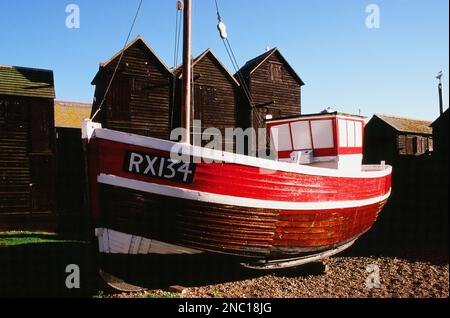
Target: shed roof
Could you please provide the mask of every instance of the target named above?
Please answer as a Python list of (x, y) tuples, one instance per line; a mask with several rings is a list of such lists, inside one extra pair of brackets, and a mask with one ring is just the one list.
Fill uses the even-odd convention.
[[(142, 43), (144, 47), (147, 51), (149, 54), (149, 58), (152, 58), (156, 60), (161, 67), (168, 75), (172, 75), (172, 71), (143, 38), (140, 34), (135, 39), (126, 46), (124, 50), (126, 55), (126, 51), (130, 48), (138, 43)], [(98, 76), (102, 69), (106, 67), (110, 64), (117, 58), (119, 58), (122, 53), (122, 50), (120, 50), (109, 59), (108, 61), (100, 63), (99, 71), (98, 72), (92, 81), (91, 85), (95, 85)]]
[[(207, 56), (209, 56), (215, 61), (216, 61), (225, 74), (235, 85), (240, 86), (240, 84), (236, 79), (228, 70), (224, 65), (212, 51), (209, 47), (207, 50), (206, 50), (193, 60), (192, 66), (193, 68), (203, 59)], [(183, 67), (182, 65), (173, 70), (173, 72), (177, 77), (181, 78), (182, 76)]]
[(431, 126), (432, 122), (430, 121), (409, 118), (390, 115), (378, 114), (373, 115), (378, 118), (399, 132), (414, 133), (432, 135), (432, 130)]
[(90, 118), (92, 106), (92, 103), (69, 102), (65, 101), (55, 101), (54, 105), (55, 127), (64, 128), (76, 128), (81, 129), (82, 121), (87, 118)]
[(36, 97), (54, 99), (55, 95), (53, 71), (49, 70), (11, 66), (0, 65), (0, 94), (7, 95), (29, 97)]
[(431, 125), (434, 128), (440, 125), (445, 122), (446, 122), (448, 126), (449, 116), (449, 109), (447, 109), (444, 113), (437, 118)]
[[(280, 57), (290, 72), (299, 83), (301, 87), (305, 84), (298, 74), (295, 71), (287, 61), (281, 53), (278, 48), (274, 48), (248, 61), (239, 71), (245, 78), (252, 74), (256, 70), (267, 60), (273, 55), (276, 54)], [(234, 75), (237, 76), (237, 74)]]

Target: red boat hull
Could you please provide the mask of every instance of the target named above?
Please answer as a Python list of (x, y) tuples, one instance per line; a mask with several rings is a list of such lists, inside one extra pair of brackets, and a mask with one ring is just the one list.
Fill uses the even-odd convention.
[(125, 191), (120, 187), (101, 186), (102, 216), (99, 226), (200, 250), (217, 252), (249, 257), (277, 259), (298, 256), (305, 253), (318, 252), (335, 248), (358, 237), (371, 228), (384, 205), (385, 201), (367, 206), (356, 208), (321, 210), (305, 210), (301, 211), (248, 208), (177, 199), (135, 191)]
[(390, 194), (390, 170), (379, 173), (370, 173), (347, 177), (333, 174), (329, 169), (319, 169), (317, 173), (304, 173), (297, 171), (262, 169), (255, 164), (244, 165), (237, 162), (213, 163), (197, 163), (194, 178), (191, 183), (180, 183), (144, 175), (136, 175), (124, 168), (126, 154), (131, 151), (170, 158), (166, 145), (151, 147), (144, 143), (145, 139), (117, 141), (120, 134), (113, 138), (92, 138), (89, 144), (89, 170), (92, 212), (98, 226), (200, 250), (231, 254), (240, 256), (272, 259), (296, 256), (333, 249), (357, 238), (372, 227)]

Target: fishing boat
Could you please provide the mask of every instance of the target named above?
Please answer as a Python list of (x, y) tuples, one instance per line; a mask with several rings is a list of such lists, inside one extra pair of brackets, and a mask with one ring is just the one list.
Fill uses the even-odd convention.
[(82, 133), (86, 147), (90, 208), (94, 222), (100, 252), (107, 254), (193, 254), (207, 252), (226, 254), (242, 258), (242, 264), (248, 267), (266, 269), (295, 266), (323, 259), (347, 249), (373, 225), (391, 193), (391, 167), (382, 163), (378, 165), (362, 165), (364, 117), (332, 111), (270, 120), (266, 121), (267, 130), (275, 157), (271, 159), (216, 150), (191, 144), (190, 136), (191, 68), (190, 20), (191, 0), (185, 0), (184, 5), (184, 35), (182, 124), (184, 128), (181, 143), (101, 128), (100, 124), (90, 120), (83, 121)]

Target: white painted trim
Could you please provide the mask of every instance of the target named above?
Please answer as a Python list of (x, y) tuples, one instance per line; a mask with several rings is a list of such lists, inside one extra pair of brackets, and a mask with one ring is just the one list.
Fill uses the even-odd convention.
[[(167, 243), (134, 235), (105, 228), (96, 228), (95, 232), (99, 242), (99, 252), (107, 254), (129, 254), (133, 255), (142, 254), (142, 255), (149, 254), (198, 254), (204, 252), (198, 250), (177, 245)], [(105, 245), (113, 247), (111, 248), (104, 249)], [(115, 244), (109, 244), (112, 239)]]
[(86, 139), (88, 140), (92, 138), (94, 133), (96, 129), (101, 129), (102, 127), (103, 126), (99, 123), (92, 122), (90, 119), (84, 119), (82, 123), (82, 139)]
[(171, 152), (174, 147), (186, 155), (193, 154), (206, 159), (210, 162), (214, 161), (256, 167), (262, 169), (322, 176), (354, 178), (377, 178), (389, 175), (392, 171), (392, 166), (386, 166), (385, 170), (372, 171), (364, 171), (364, 166), (362, 166), (362, 171), (340, 171), (336, 169), (315, 167), (276, 161), (214, 150), (185, 144), (132, 134), (105, 129), (99, 128), (94, 131), (93, 138), (99, 138), (126, 144), (140, 146), (167, 152)]
[(99, 183), (125, 188), (143, 192), (151, 193), (169, 197), (179, 198), (189, 200), (228, 205), (257, 208), (292, 210), (326, 210), (330, 209), (358, 207), (374, 204), (385, 200), (390, 196), (390, 192), (383, 196), (364, 200), (346, 201), (305, 202), (290, 202), (266, 200), (254, 199), (231, 196), (215, 194), (193, 190), (183, 189), (175, 187), (150, 183), (111, 175), (101, 174), (97, 177)]

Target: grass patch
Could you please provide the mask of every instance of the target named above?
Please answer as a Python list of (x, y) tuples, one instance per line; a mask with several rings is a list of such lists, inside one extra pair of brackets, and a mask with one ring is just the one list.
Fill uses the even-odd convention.
[(100, 290), (96, 292), (93, 296), (93, 298), (99, 298), (97, 299), (105, 298), (105, 296), (106, 296), (104, 291), (102, 290)]
[(223, 298), (223, 295), (221, 291), (216, 287), (215, 287), (210, 290), (210, 293), (213, 298)]
[(0, 232), (0, 247), (6, 247), (24, 245), (30, 244), (59, 243), (85, 243), (80, 241), (72, 240), (67, 240), (61, 239), (58, 235), (54, 233), (36, 232)]
[(181, 298), (181, 294), (179, 293), (167, 292), (163, 292), (165, 293), (151, 293), (145, 294), (144, 298), (159, 298), (163, 299), (164, 298), (168, 299)]

